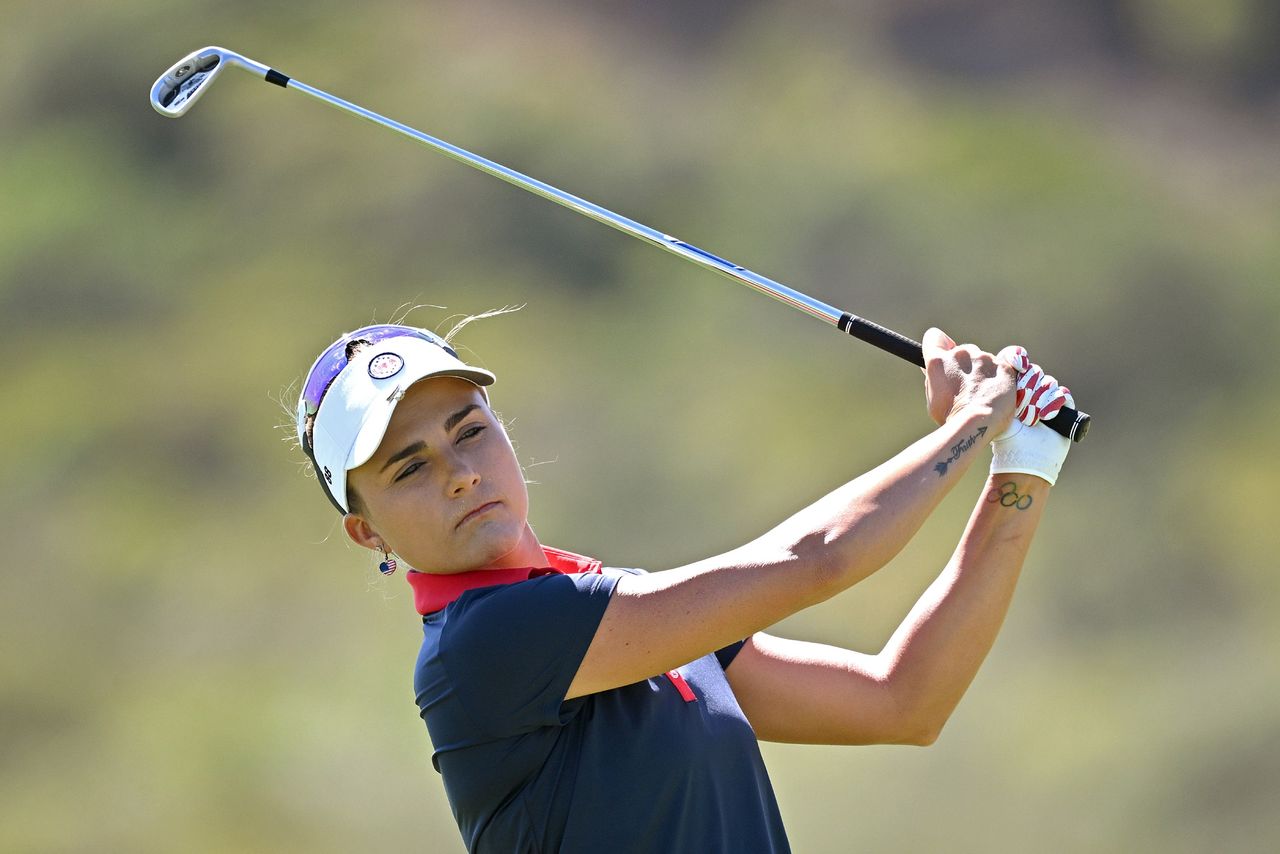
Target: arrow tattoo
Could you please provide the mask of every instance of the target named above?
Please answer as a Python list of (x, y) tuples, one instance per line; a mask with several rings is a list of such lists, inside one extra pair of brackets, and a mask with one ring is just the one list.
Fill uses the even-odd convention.
[(974, 434), (952, 446), (950, 457), (936, 464), (935, 469), (940, 477), (945, 476), (951, 464), (957, 461), (963, 454), (972, 449), (980, 438), (984, 436), (988, 428), (984, 426), (979, 428)]

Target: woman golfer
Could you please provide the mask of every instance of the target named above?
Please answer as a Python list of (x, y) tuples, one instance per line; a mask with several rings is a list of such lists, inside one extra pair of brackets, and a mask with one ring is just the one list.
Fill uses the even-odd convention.
[[(425, 634), (415, 673), (415, 691), (454, 815), (469, 850), (488, 852), (773, 852), (790, 850), (757, 740), (829, 744), (932, 743), (986, 656), (1006, 612), (1016, 580), (1070, 442), (1035, 422), (1056, 413), (1070, 395), (1014, 347), (993, 355), (932, 329), (924, 337), (926, 399), (936, 430), (740, 548), (684, 567), (656, 573), (603, 568), (598, 560), (541, 544), (528, 522), (528, 498), (522, 470), (486, 395), (494, 374), (464, 364), (444, 339), (424, 330), (385, 324), (344, 335), (318, 358), (306, 380), (298, 412), (299, 437), (351, 540), (381, 555), (385, 573), (405, 563)], [(881, 568), (902, 548), (987, 445), (994, 449), (991, 472), (953, 557), (877, 656), (776, 637), (762, 630), (798, 611), (834, 596)]]

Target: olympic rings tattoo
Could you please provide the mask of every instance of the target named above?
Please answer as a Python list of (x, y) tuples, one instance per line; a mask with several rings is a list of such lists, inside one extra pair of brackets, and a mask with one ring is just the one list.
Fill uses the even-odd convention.
[(1003, 484), (999, 487), (989, 491), (986, 497), (987, 503), (998, 503), (1004, 507), (1014, 507), (1019, 510), (1026, 510), (1033, 504), (1033, 498), (1029, 495), (1020, 495), (1017, 491), (1017, 484), (1011, 481)]

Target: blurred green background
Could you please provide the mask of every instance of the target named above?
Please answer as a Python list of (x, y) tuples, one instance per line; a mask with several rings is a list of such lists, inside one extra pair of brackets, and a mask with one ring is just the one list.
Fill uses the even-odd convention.
[[(190, 49), (218, 43), (917, 337), (929, 324), (992, 348), (1017, 340), (1073, 389), (1096, 429), (1068, 461), (1001, 638), (939, 742), (929, 749), (766, 746), (765, 754), (796, 851), (1271, 851), (1280, 839), (1280, 637), (1275, 443), (1280, 256), (1280, 8), (1268, 0), (871, 0), (861, 3), (673, 2), (67, 3), (8, 2), (0, 35), (0, 436), (0, 511), (6, 568), (0, 580), (0, 851), (461, 851), (409, 684), (421, 631), (402, 576), (384, 582), (369, 555), (349, 545), (281, 425), (310, 359), (338, 333), (420, 303), (411, 321), (445, 331), (458, 315), (519, 303), (524, 311), (470, 326), (464, 354), (500, 374), (494, 394), (532, 479), (533, 525), (543, 541), (625, 566), (672, 567), (739, 544), (928, 431), (918, 372), (772, 301), (375, 128), (233, 72), (181, 122), (159, 118), (146, 102), (151, 81)], [(900, 558), (863, 585), (778, 627), (777, 632), (876, 651), (947, 557), (983, 481), (979, 465)]]

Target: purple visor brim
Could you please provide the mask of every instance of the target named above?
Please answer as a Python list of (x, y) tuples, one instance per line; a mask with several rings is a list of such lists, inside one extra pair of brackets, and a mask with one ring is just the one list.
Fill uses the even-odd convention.
[(365, 327), (346, 334), (329, 346), (316, 360), (308, 373), (301, 397), (301, 415), (315, 416), (325, 393), (338, 375), (348, 365), (347, 348), (352, 341), (361, 340), (374, 344), (389, 338), (400, 337), (416, 337), (437, 345), (456, 358), (458, 353), (441, 337), (424, 329), (399, 325), (384, 324)]

